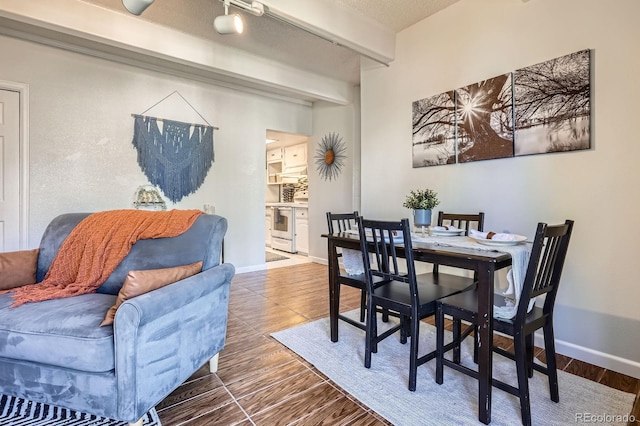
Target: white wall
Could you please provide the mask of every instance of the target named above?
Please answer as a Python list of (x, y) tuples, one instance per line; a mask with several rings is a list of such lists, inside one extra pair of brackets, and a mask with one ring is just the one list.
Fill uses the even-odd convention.
[[(538, 221), (557, 223), (569, 218), (576, 221), (556, 308), (556, 337), (560, 341), (559, 352), (640, 377), (640, 287), (637, 282), (636, 262), (640, 232), (634, 220), (640, 205), (638, 196), (640, 146), (633, 129), (640, 111), (637, 101), (640, 97), (640, 28), (637, 24), (640, 2), (633, 0), (602, 1), (598, 0), (462, 0), (456, 4), (400, 33), (397, 38), (396, 59), (389, 68), (373, 67), (364, 70), (362, 76), (362, 210), (364, 215), (390, 218), (409, 217), (411, 212), (401, 207), (405, 195), (411, 188), (430, 187), (440, 194), (442, 210), (462, 212), (486, 212), (486, 229), (512, 232), (532, 236)], [(504, 159), (462, 164), (411, 169), (411, 107), (413, 101), (583, 49), (593, 49), (592, 110), (593, 129), (591, 150)], [(382, 169), (395, 171), (391, 177)]]
[[(309, 176), (309, 229), (310, 239), (309, 258), (315, 261), (326, 263), (327, 255), (327, 242), (319, 236), (327, 232), (326, 212), (330, 211), (338, 213), (352, 212), (360, 208), (359, 203), (360, 189), (359, 184), (360, 128), (356, 125), (359, 121), (360, 108), (358, 100), (359, 94), (359, 88), (355, 88), (353, 98), (357, 100), (351, 105), (341, 106), (324, 102), (315, 102), (313, 109), (313, 135), (309, 141), (308, 152)], [(346, 158), (344, 166), (338, 177), (327, 181), (318, 174), (314, 156), (323, 137), (330, 133), (337, 133), (341, 136), (346, 148), (345, 154)]]
[[(204, 202), (215, 205), (216, 213), (229, 218), (229, 228), (225, 242), (225, 260), (240, 268), (264, 263), (264, 248), (265, 158), (264, 141), (266, 128), (276, 128), (286, 132), (307, 134), (311, 132), (311, 106), (300, 103), (283, 101), (188, 80), (12, 38), (0, 36), (0, 80), (27, 83), (30, 89), (30, 210), (29, 247), (37, 247), (46, 225), (60, 213), (131, 208), (135, 188), (148, 182), (137, 163), (135, 151), (131, 143), (133, 132), (133, 113), (141, 113), (176, 90), (211, 124), (220, 128), (214, 135), (215, 161), (204, 182), (197, 192), (184, 198), (176, 205), (169, 203), (168, 208), (203, 208)], [(174, 96), (151, 111), (151, 115), (191, 122), (203, 122), (196, 113)]]

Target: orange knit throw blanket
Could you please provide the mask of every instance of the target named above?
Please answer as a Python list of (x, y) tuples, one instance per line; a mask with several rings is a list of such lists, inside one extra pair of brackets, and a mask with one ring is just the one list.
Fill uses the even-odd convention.
[(60, 298), (64, 298), (94, 292), (100, 287), (127, 255), (135, 242), (142, 239), (173, 237), (182, 234), (190, 227), (202, 212), (197, 210), (146, 211), (133, 210), (115, 210), (91, 214), (79, 223), (63, 242), (43, 281), (39, 283), (26, 285), (15, 289), (13, 308), (25, 303)]

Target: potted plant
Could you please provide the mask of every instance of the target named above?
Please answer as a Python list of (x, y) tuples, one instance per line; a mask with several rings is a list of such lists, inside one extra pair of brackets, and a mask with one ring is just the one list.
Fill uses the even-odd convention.
[(411, 190), (404, 201), (403, 206), (413, 210), (414, 218), (414, 226), (427, 226), (431, 224), (432, 209), (440, 203), (436, 192), (430, 189), (424, 189), (422, 190)]

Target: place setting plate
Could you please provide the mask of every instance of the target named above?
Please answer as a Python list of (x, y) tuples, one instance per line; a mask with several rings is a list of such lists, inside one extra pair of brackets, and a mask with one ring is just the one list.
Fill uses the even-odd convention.
[(449, 230), (443, 230), (430, 228), (428, 231), (429, 234), (433, 236), (459, 236), (464, 234), (465, 230), (463, 229)]
[(511, 246), (519, 244), (525, 242), (527, 239), (527, 237), (513, 234), (514, 238), (515, 239), (506, 241), (502, 240), (497, 240), (480, 238), (468, 237), (480, 244), (490, 246)]

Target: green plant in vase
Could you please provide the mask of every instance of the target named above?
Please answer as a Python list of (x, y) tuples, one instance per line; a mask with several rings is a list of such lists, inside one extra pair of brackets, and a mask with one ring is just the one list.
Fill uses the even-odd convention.
[(429, 226), (431, 223), (432, 209), (436, 207), (440, 202), (438, 198), (437, 192), (430, 189), (411, 190), (404, 201), (403, 206), (413, 210), (414, 220), (414, 227), (420, 227)]

